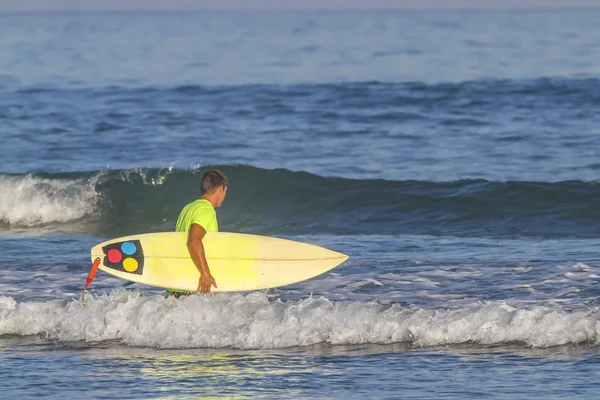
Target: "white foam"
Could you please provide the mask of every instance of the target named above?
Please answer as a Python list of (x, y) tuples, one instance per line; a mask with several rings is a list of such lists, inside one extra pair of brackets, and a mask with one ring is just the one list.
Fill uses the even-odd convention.
[(360, 302), (334, 302), (322, 297), (286, 302), (271, 300), (262, 292), (248, 295), (234, 294), (197, 295), (179, 299), (170, 298), (166, 299), (159, 295), (142, 295), (138, 292), (119, 289), (110, 294), (88, 299), (88, 308), (84, 309), (77, 301), (17, 302), (11, 297), (0, 297), (0, 334), (32, 335), (43, 334), (50, 338), (66, 341), (89, 341), (122, 340), (125, 344), (163, 348), (212, 348), (227, 347), (247, 349), (279, 348), (323, 343), (340, 344), (367, 344), (410, 343), (416, 346), (431, 346), (472, 342), (484, 344), (519, 342), (535, 347), (547, 347), (573, 343), (588, 343), (597, 344), (600, 332), (600, 313), (597, 308), (574, 312), (568, 312), (559, 307), (535, 306), (517, 308), (502, 302), (475, 304), (455, 309), (425, 309)]
[(97, 199), (95, 184), (98, 177), (91, 179), (47, 179), (28, 174), (23, 176), (0, 175), (0, 221), (11, 226), (28, 227), (53, 223), (63, 223), (76, 220), (93, 213), (96, 207)]
[(591, 271), (593, 269), (590, 266), (580, 262), (579, 262), (574, 265), (573, 264), (573, 268), (579, 270), (587, 272)]

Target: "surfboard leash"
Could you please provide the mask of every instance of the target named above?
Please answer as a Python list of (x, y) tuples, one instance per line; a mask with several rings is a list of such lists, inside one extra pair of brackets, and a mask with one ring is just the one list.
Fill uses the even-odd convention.
[(82, 303), (84, 308), (88, 308), (85, 302), (85, 293), (89, 285), (90, 285), (94, 278), (98, 270), (99, 265), (101, 260), (98, 256), (94, 261), (92, 265), (91, 269), (86, 280), (86, 282), (82, 292)]

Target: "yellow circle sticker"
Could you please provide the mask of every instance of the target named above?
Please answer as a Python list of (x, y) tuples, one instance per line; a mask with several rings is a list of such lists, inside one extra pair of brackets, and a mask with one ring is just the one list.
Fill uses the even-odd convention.
[(135, 272), (138, 268), (138, 261), (130, 257), (127, 257), (123, 262), (123, 267), (126, 271), (131, 272)]

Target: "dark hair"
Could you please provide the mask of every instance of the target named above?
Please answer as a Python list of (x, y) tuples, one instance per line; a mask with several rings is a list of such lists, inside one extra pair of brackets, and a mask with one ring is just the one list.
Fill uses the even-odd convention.
[(228, 184), (228, 179), (225, 174), (220, 171), (216, 169), (208, 171), (203, 175), (201, 187), (201, 195), (208, 194), (213, 192), (222, 186), (227, 188)]

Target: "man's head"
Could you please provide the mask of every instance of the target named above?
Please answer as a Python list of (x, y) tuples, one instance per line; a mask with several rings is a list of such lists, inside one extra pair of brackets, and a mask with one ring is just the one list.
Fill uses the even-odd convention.
[(228, 184), (228, 178), (221, 171), (214, 169), (206, 172), (203, 176), (201, 186), (201, 193), (202, 197), (208, 199), (216, 209), (221, 206), (226, 195)]

